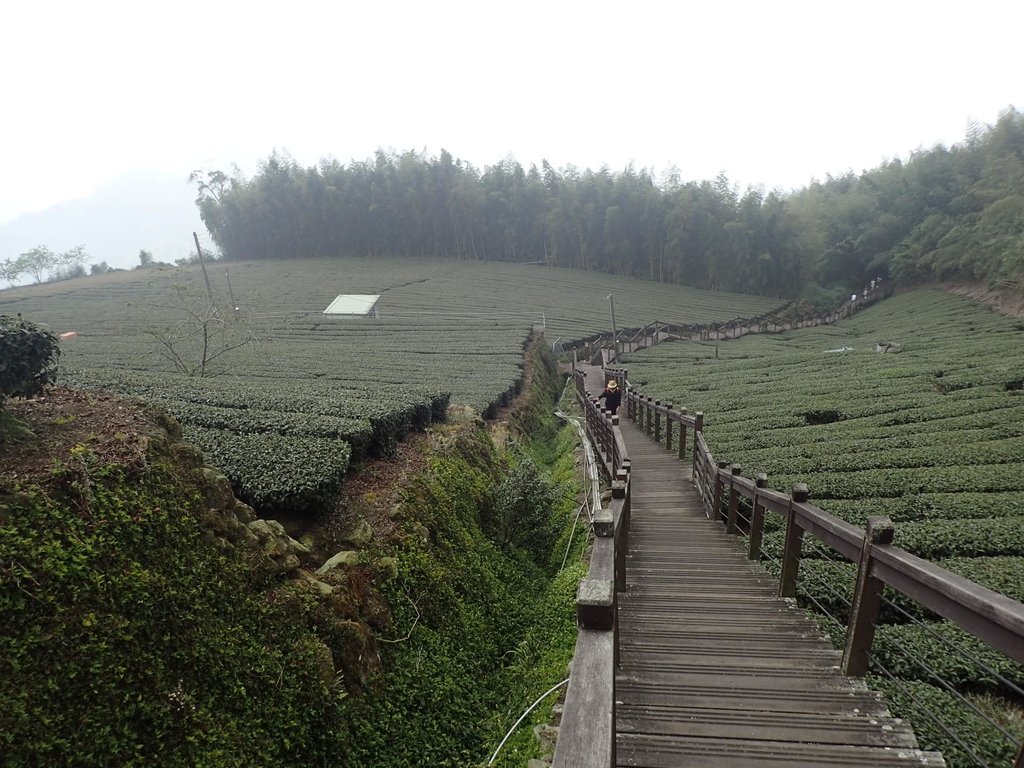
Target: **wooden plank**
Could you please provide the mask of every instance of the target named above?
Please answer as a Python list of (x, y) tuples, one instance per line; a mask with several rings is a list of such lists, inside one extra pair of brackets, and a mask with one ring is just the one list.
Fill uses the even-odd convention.
[(613, 659), (613, 633), (609, 631), (579, 630), (564, 707), (564, 714), (560, 727), (553, 764), (553, 768), (609, 768), (615, 764), (615, 738), (613, 724), (613, 708), (615, 692), (615, 677)]

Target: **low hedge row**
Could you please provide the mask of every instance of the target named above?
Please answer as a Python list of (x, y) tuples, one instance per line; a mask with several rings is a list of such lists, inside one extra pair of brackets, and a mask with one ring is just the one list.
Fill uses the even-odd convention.
[(946, 443), (903, 448), (894, 448), (882, 443), (865, 450), (856, 450), (863, 447), (839, 440), (827, 450), (791, 449), (787, 451), (764, 449), (743, 452), (744, 462), (769, 474), (806, 474), (822, 472), (854, 472), (866, 470), (901, 469), (1005, 464), (1018, 462), (1024, 453), (1024, 438), (1016, 437), (960, 445), (952, 450), (950, 446), (951, 435), (945, 434)]
[(1019, 462), (985, 465), (916, 468), (912, 469), (877, 469), (852, 472), (821, 472), (809, 479), (806, 474), (793, 475), (785, 474), (770, 478), (771, 486), (778, 488), (789, 488), (792, 483), (809, 482), (813, 499), (857, 499), (867, 497), (897, 497), (921, 493), (942, 493), (965, 492), (978, 493), (1019, 491), (1020, 479), (1024, 474), (1024, 463)]
[(877, 627), (871, 656), (894, 676), (931, 683), (936, 677), (956, 687), (983, 688), (995, 693), (1008, 692), (999, 676), (1018, 687), (1024, 686), (1024, 667), (957, 626), (945, 621), (938, 622), (885, 625)]
[(266, 513), (297, 513), (309, 515), (321, 510), (337, 495), (350, 462), (351, 447), (344, 441), (310, 437), (280, 435), (272, 433), (238, 435), (224, 431), (186, 425), (182, 431), (187, 439), (200, 447), (209, 463), (220, 468), (230, 479), (237, 495), (246, 502)]
[(148, 401), (162, 408), (184, 425), (241, 434), (275, 433), (281, 435), (288, 435), (324, 438), (347, 441), (352, 447), (354, 458), (363, 455), (373, 435), (373, 428), (368, 420), (308, 414), (300, 414), (269, 410), (230, 408), (204, 405), (149, 396)]
[[(1024, 550), (1024, 517), (1006, 517), (965, 520), (935, 520), (916, 523), (906, 523), (896, 526), (894, 545), (919, 557), (930, 560), (955, 557), (988, 557), (1002, 555), (1015, 555)], [(781, 557), (784, 544), (784, 528), (764, 532), (762, 551), (770, 557)], [(801, 552), (802, 559), (810, 560), (820, 557), (841, 557), (811, 537), (805, 536)]]
[(990, 493), (926, 493), (893, 498), (869, 498), (850, 500), (829, 499), (821, 504), (827, 511), (850, 522), (860, 525), (871, 515), (888, 515), (894, 522), (936, 520), (942, 519), (957, 520), (1004, 517), (1024, 517), (1024, 491), (1007, 491)]
[[(1024, 734), (1019, 717), (1013, 718), (1011, 706), (1000, 701), (976, 696), (970, 697), (979, 708), (986, 711), (1012, 733), (1017, 730), (1016, 743), (1008, 739), (987, 721), (951, 694), (936, 686), (914, 680), (892, 680), (882, 675), (867, 677), (868, 686), (885, 694), (892, 715), (911, 720), (921, 749), (941, 751), (948, 766), (974, 766), (978, 765), (1007, 766), (1012, 764)], [(978, 759), (967, 752), (962, 745), (967, 745)], [(947, 730), (957, 737), (950, 737)]]

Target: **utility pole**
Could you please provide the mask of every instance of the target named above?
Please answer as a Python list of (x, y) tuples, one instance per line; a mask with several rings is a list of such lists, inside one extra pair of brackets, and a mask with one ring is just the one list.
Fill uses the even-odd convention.
[(196, 232), (192, 232), (197, 250), (197, 253), (208, 292), (208, 296), (210, 304), (213, 305), (214, 301), (212, 289), (206, 268), (202, 252)]
[(231, 285), (229, 271), (227, 267), (225, 267), (225, 275), (229, 292), (229, 295), (231, 303), (235, 316), (238, 316), (240, 308), (236, 303), (233, 294), (232, 286)]
[(614, 307), (614, 300), (612, 294), (608, 294), (607, 298), (610, 303), (610, 309), (612, 333), (613, 349), (613, 355), (616, 356), (618, 351), (617, 344), (617, 332)]

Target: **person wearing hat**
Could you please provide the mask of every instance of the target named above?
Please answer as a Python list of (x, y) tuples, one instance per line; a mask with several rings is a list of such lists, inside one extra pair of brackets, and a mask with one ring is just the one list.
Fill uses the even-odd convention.
[(615, 415), (620, 404), (621, 400), (621, 392), (618, 387), (617, 381), (613, 379), (608, 381), (607, 386), (597, 398), (598, 400), (605, 399), (605, 406), (612, 415)]

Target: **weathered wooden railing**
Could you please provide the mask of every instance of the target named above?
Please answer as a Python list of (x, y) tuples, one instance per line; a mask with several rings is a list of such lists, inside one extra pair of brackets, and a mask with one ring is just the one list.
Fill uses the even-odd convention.
[(893, 289), (889, 281), (872, 281), (874, 285), (831, 308), (799, 312), (796, 304), (791, 302), (778, 310), (748, 318), (739, 317), (723, 322), (688, 325), (655, 321), (639, 328), (622, 328), (613, 340), (611, 332), (602, 332), (580, 340), (582, 358), (590, 360), (596, 351), (607, 345), (613, 346), (612, 355), (640, 350), (652, 346), (662, 340), (677, 339), (696, 341), (713, 341), (736, 338), (755, 333), (773, 333), (800, 328), (832, 324), (890, 295)]
[[(848, 622), (842, 666), (844, 674), (861, 677), (866, 673), (885, 586), (889, 586), (1020, 663), (1024, 663), (1024, 605), (994, 591), (892, 545), (894, 529), (889, 517), (869, 517), (865, 530), (810, 504), (808, 486), (794, 483), (789, 494), (770, 489), (765, 474), (744, 478), (740, 465), (716, 460), (705, 442), (702, 429), (697, 429), (693, 454), (693, 478), (709, 516), (722, 521), (730, 533), (741, 533), (738, 522), (740, 502), (744, 499), (750, 510), (748, 558), (759, 559), (766, 512), (777, 515), (786, 523), (778, 594), (795, 598), (804, 534), (809, 534), (858, 566), (853, 602)], [(628, 417), (658, 440), (658, 415), (673, 411), (671, 405), (663, 406), (629, 386), (626, 370), (608, 369), (608, 378), (614, 377), (629, 394)], [(1024, 768), (1024, 745), (1013, 765)]]
[(608, 507), (596, 511), (593, 527), (595, 536), (587, 578), (581, 581), (576, 597), (578, 634), (553, 765), (557, 768), (610, 768), (615, 765), (615, 672), (618, 662), (617, 594), (624, 586), (630, 517), (630, 463), (618, 425), (618, 417), (608, 413), (587, 396), (583, 372), (575, 371), (577, 397), (584, 410), (587, 433), (606, 473), (612, 479), (612, 497)]
[(615, 379), (621, 392), (627, 417), (659, 443), (664, 442), (669, 450), (676, 450), (681, 460), (687, 458), (688, 434), (693, 433), (693, 450), (696, 451), (697, 437), (703, 428), (703, 414), (698, 412), (690, 416), (687, 409), (675, 409), (672, 403), (666, 403), (641, 395), (629, 385), (625, 370), (609, 368), (607, 372), (609, 380)]

